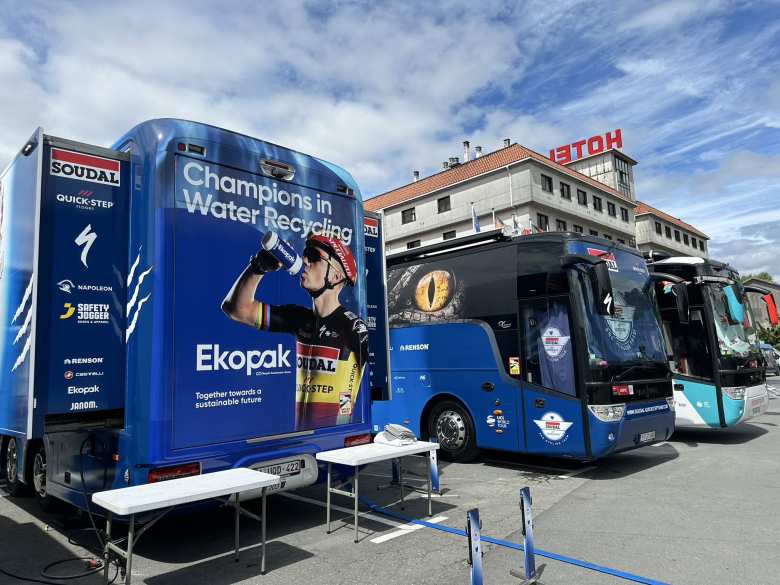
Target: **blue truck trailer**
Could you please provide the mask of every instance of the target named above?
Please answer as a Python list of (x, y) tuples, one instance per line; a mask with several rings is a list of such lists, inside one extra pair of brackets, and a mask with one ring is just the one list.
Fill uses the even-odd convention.
[(387, 259), (392, 389), (389, 399), (372, 403), (373, 432), (390, 422), (407, 425), (419, 435), (439, 442), (442, 457), (464, 461), (476, 457), (480, 448), (590, 460), (668, 439), (674, 429), (673, 391), (654, 294), (655, 275), (649, 272), (637, 249), (576, 233), (553, 233), (511, 237), (496, 230), (394, 254)]
[(5, 324), (0, 341), (0, 432), (7, 489), (16, 494), (31, 486), (43, 504), (59, 498), (82, 508), (91, 492), (240, 466), (267, 470), (282, 476), (281, 490), (299, 487), (318, 480), (315, 452), (369, 441), (370, 389), (367, 374), (367, 298), (364, 250), (364, 217), (359, 189), (348, 172), (326, 161), (245, 135), (194, 122), (161, 118), (139, 124), (108, 149), (56, 138), (37, 130), (1, 176), (0, 314)]

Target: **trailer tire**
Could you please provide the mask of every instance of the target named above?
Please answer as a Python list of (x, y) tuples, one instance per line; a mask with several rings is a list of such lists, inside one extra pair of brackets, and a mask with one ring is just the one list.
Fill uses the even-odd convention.
[(39, 445), (36, 450), (32, 462), (32, 471), (31, 475), (32, 479), (31, 484), (36, 498), (42, 510), (49, 512), (53, 511), (56, 507), (57, 500), (49, 494), (47, 488), (47, 459), (44, 445)]
[(5, 489), (8, 494), (12, 496), (17, 497), (25, 495), (26, 487), (19, 475), (19, 462), (21, 456), (17, 439), (14, 437), (8, 437), (4, 442), (4, 446), (2, 452), (2, 466), (5, 477)]
[(452, 400), (444, 400), (434, 405), (430, 412), (428, 419), (428, 436), (440, 444), (439, 453), (443, 459), (460, 462), (470, 462), (478, 456), (479, 450), (476, 444), (476, 437), (475, 428), (472, 418), (462, 405)]

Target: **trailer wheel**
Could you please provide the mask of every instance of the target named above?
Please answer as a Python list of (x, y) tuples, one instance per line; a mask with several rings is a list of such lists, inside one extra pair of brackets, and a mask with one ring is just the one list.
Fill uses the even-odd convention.
[(26, 487), (22, 482), (19, 475), (19, 463), (21, 455), (16, 437), (9, 437), (3, 451), (3, 466), (5, 474), (5, 489), (9, 495), (17, 497), (23, 495)]
[(428, 427), (429, 437), (434, 438), (440, 445), (439, 452), (443, 459), (461, 462), (468, 462), (477, 457), (479, 450), (476, 445), (476, 440), (474, 423), (465, 408), (456, 402), (447, 400), (436, 404), (431, 411), (428, 420)]
[(45, 511), (53, 511), (56, 501), (47, 491), (47, 459), (44, 445), (40, 445), (36, 451), (33, 459), (32, 468), (32, 484), (35, 496), (41, 508)]

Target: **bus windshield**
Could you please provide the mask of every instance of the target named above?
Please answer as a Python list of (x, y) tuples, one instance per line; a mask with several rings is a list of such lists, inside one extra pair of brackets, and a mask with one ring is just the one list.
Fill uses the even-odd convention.
[[(654, 289), (644, 262), (640, 257), (618, 250), (603, 256), (608, 264), (615, 305), (615, 314), (611, 316), (598, 314), (589, 274), (585, 269), (578, 269), (579, 301), (586, 316), (585, 327), (587, 341), (588, 363), (592, 381), (611, 382), (635, 379), (661, 377), (666, 374), (667, 367), (662, 335), (655, 308)], [(588, 248), (589, 255), (600, 255)]]
[[(717, 283), (706, 285), (706, 294), (712, 309), (713, 321), (716, 333), (721, 369), (734, 370), (744, 366), (746, 360), (758, 357), (757, 337), (753, 324), (753, 318), (749, 307), (733, 297), (729, 299), (726, 285)], [(730, 309), (730, 301), (732, 306), (736, 303), (742, 314), (734, 316), (735, 309)], [(742, 317), (741, 321), (736, 317)]]

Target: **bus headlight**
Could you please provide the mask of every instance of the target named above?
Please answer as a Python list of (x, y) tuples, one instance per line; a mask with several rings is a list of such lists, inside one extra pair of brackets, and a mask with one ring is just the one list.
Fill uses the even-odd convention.
[(732, 399), (737, 400), (743, 400), (745, 396), (746, 387), (722, 387), (723, 392)]
[(675, 411), (675, 401), (674, 397), (667, 397), (666, 400), (668, 404), (669, 410), (673, 412)]
[(624, 417), (625, 411), (625, 404), (616, 404), (612, 405), (588, 405), (588, 408), (593, 415), (599, 420), (603, 422), (618, 422)]

